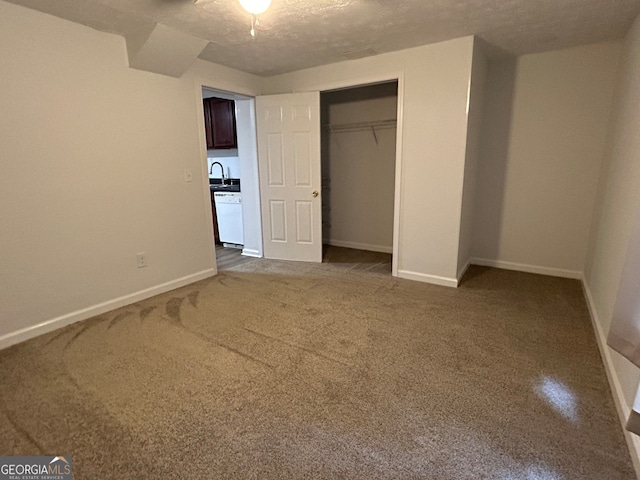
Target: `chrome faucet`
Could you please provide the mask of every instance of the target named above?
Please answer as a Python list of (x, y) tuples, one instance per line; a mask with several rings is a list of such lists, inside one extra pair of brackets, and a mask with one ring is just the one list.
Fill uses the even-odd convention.
[(223, 186), (225, 183), (225, 181), (224, 168), (220, 162), (212, 162), (210, 169), (209, 174), (212, 175), (213, 166), (217, 164), (218, 165), (220, 166), (221, 170), (221, 182)]

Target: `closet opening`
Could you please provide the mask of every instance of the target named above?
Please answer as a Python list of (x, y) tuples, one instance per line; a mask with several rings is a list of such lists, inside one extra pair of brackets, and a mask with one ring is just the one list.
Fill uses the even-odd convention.
[(363, 269), (391, 274), (393, 245), (398, 95), (398, 81), (320, 92), (321, 114), (322, 229), (323, 241), (323, 262), (353, 264), (353, 269)]

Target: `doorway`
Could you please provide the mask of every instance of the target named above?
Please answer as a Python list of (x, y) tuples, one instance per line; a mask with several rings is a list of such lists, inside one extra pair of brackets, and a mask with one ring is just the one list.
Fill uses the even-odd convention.
[[(400, 191), (402, 112), (402, 74), (355, 83), (338, 83), (320, 86), (316, 89), (317, 127), (308, 131), (311, 136), (315, 130), (318, 141), (318, 182), (313, 184), (328, 199), (323, 212), (313, 213), (318, 220), (316, 231), (325, 233), (312, 236), (318, 239), (318, 262), (322, 257), (322, 239), (335, 253), (325, 259), (345, 258), (343, 251), (336, 254), (336, 249), (350, 249), (346, 253), (358, 251), (363, 255), (357, 263), (382, 263), (378, 254), (392, 260), (392, 274), (397, 275), (400, 246)], [(243, 222), (245, 233), (242, 255), (263, 257), (266, 239), (264, 229), (274, 225), (272, 215), (277, 209), (272, 209), (264, 216), (262, 181), (265, 172), (274, 173), (270, 163), (258, 167), (258, 144), (264, 150), (264, 139), (258, 140), (258, 132), (265, 136), (263, 119), (273, 119), (277, 109), (270, 108), (264, 111), (265, 102), (280, 100), (292, 102), (294, 118), (302, 117), (298, 94), (252, 97), (203, 86), (202, 92), (235, 99), (238, 125), (239, 156), (241, 165), (241, 189), (243, 193)], [(340, 229), (335, 227), (346, 223), (340, 217), (374, 219), (373, 213), (378, 207), (385, 212), (378, 228), (368, 229), (374, 233), (358, 237), (339, 235)], [(337, 151), (355, 151), (351, 158), (359, 158), (360, 163), (368, 159), (370, 163), (348, 174), (343, 174), (331, 168), (332, 148)], [(340, 195), (353, 194), (353, 190), (360, 192), (365, 199), (364, 208), (354, 209), (353, 204), (341, 202)], [(298, 201), (298, 213), (304, 212), (305, 201)], [(378, 157), (383, 151), (389, 153), (381, 164)], [(320, 116), (320, 90), (323, 97), (322, 122)], [(264, 158), (276, 153), (278, 149), (271, 149)], [(240, 146), (243, 137), (247, 140), (244, 148)], [(245, 174), (251, 176), (251, 182), (244, 180)], [(325, 224), (321, 229), (320, 221), (324, 216)], [(207, 158), (206, 168), (211, 166), (211, 160)], [(253, 238), (252, 245), (248, 245), (248, 237)], [(347, 184), (341, 188), (339, 184), (346, 180)], [(254, 229), (251, 235), (246, 234), (248, 229)], [(354, 142), (353, 136), (363, 136)], [(249, 215), (246, 206), (254, 212)], [(239, 114), (243, 106), (245, 115)], [(313, 190), (313, 198), (319, 195)], [(359, 108), (351, 109), (355, 103)]]
[[(255, 130), (255, 115), (254, 98), (243, 95), (206, 87), (202, 87), (203, 111), (205, 115), (203, 121), (207, 143), (206, 170), (209, 179), (216, 262), (218, 266), (227, 264), (231, 260), (235, 263), (241, 262), (241, 257), (262, 257), (262, 246), (256, 139)], [(219, 114), (222, 110), (222, 129), (218, 124), (217, 129), (212, 125), (213, 113)], [(219, 135), (220, 142), (214, 142), (211, 135)], [(218, 110), (213, 111), (213, 103)]]
[(353, 263), (355, 268), (373, 269), (391, 273), (394, 232), (394, 221), (398, 96), (398, 81), (320, 92), (322, 134), (321, 138), (322, 210), (323, 262)]

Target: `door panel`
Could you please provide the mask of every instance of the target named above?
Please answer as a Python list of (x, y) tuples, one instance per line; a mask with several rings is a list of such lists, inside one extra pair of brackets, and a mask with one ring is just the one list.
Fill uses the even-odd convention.
[(313, 240), (312, 230), (313, 218), (313, 207), (311, 202), (307, 201), (296, 201), (296, 214), (297, 236), (297, 242), (300, 243), (310, 244)]
[(264, 254), (266, 258), (319, 262), (322, 258), (321, 215), (321, 197), (316, 192), (320, 192), (321, 181), (320, 164), (320, 123), (319, 92), (256, 97), (257, 134), (263, 222)]
[(285, 165), (283, 139), (283, 134), (267, 134), (268, 144), (267, 160), (268, 164), (268, 184), (270, 187), (279, 186), (285, 186)]
[(272, 200), (269, 202), (270, 206), (270, 224), (271, 226), (269, 239), (273, 242), (287, 242), (286, 213), (286, 202), (279, 200)]
[(295, 184), (298, 186), (303, 186), (307, 187), (311, 186), (312, 170), (313, 169), (311, 155), (309, 149), (310, 142), (308, 133), (304, 132), (302, 133), (295, 133), (294, 141), (295, 145)]

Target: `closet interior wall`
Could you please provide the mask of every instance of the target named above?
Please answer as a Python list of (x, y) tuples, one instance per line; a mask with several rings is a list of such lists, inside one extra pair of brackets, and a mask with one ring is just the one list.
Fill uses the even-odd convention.
[(393, 226), (396, 144), (397, 82), (393, 82), (321, 93), (321, 98), (323, 211), (323, 243), (336, 246), (391, 253), (393, 244)]

